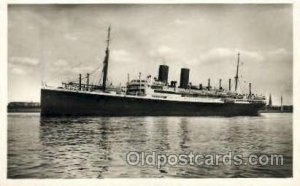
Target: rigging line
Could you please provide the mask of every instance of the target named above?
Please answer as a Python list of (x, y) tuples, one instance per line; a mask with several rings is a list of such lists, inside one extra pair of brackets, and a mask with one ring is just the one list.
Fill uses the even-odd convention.
[(97, 84), (98, 78), (95, 76), (92, 77), (90, 82), (93, 84)]
[[(89, 73), (90, 76), (96, 75), (95, 74), (97, 71), (97, 69), (98, 71), (101, 66), (101, 63), (97, 68)], [(76, 79), (74, 78), (71, 79), (71, 78), (66, 82), (73, 83), (78, 82), (78, 79), (74, 80)], [(82, 77), (82, 81), (83, 80), (87, 79), (86, 75), (85, 77)]]
[(248, 92), (247, 88), (248, 90), (247, 85), (249, 82), (245, 80), (243, 80), (241, 84), (241, 91), (242, 89), (243, 93), (247, 93)]
[[(244, 92), (243, 93), (247, 92), (247, 88), (245, 88), (247, 85), (247, 83), (250, 83), (246, 80), (245, 80), (243, 75), (241, 75), (240, 78), (242, 83), (240, 83), (240, 87), (241, 85), (240, 89)], [(240, 69), (241, 74), (243, 74), (243, 68)], [(244, 66), (244, 61), (242, 61), (241, 66)]]
[(103, 64), (99, 64), (99, 66), (97, 68), (90, 72), (90, 74), (94, 74), (95, 73), (99, 70), (102, 65)]
[[(102, 65), (102, 63), (98, 63), (100, 64), (92, 71), (91, 70), (89, 74), (90, 76), (96, 73), (97, 71), (98, 73), (98, 71)], [(98, 84), (100, 84), (100, 82), (101, 82), (104, 71), (104, 68), (102, 68), (102, 71), (100, 75), (101, 75), (99, 79), (100, 79)], [(84, 80), (88, 78), (87, 77), (84, 77), (80, 80)], [(109, 45), (109, 41), (111, 40), (107, 40), (107, 41)], [(110, 26), (109, 29), (110, 31)], [(109, 34), (108, 37), (110, 36)], [(73, 81), (76, 82), (78, 81)]]
[(94, 73), (95, 74), (89, 74), (90, 76), (90, 78), (96, 76), (94, 75), (98, 75)]

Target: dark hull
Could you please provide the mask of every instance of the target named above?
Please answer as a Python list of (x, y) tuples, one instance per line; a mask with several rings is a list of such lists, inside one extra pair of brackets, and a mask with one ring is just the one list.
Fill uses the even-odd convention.
[(258, 110), (262, 108), (265, 104), (255, 104), (213, 103), (184, 102), (176, 101), (157, 100), (149, 99), (143, 99), (105, 95), (90, 94), (84, 93), (65, 91), (60, 91), (45, 89), (41, 89), (41, 116), (66, 116), (83, 115), (88, 116), (88, 115), (111, 116), (235, 116), (258, 115)]

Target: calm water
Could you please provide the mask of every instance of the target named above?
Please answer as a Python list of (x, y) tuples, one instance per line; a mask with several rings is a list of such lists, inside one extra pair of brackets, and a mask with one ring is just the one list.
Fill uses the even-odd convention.
[[(198, 178), (217, 177), (292, 177), (292, 114), (263, 114), (259, 117), (234, 117), (230, 118), (214, 117), (88, 117), (66, 118), (53, 118), (43, 119), (37, 114), (20, 114), (8, 114), (8, 178), (92, 178), (125, 177), (137, 178), (142, 177), (194, 177)], [(206, 165), (172, 166), (166, 166), (159, 169), (151, 166), (131, 166), (126, 163), (126, 154), (130, 151), (144, 151), (149, 153), (153, 151), (166, 154), (186, 154), (190, 152), (205, 154), (213, 153), (218, 154), (231, 152), (246, 156), (250, 154), (284, 154), (283, 166), (258, 165), (244, 166), (217, 165), (213, 166)]]

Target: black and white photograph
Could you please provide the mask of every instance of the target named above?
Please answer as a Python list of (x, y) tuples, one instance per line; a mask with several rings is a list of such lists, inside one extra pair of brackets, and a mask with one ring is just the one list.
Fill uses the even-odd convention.
[(168, 178), (195, 178), (200, 181), (204, 178), (280, 178), (291, 179), (295, 178), (294, 143), (294, 126), (300, 123), (294, 121), (294, 62), (294, 44), (293, 3), (210, 3), (195, 3), (153, 4), (135, 3), (59, 4), (55, 3), (41, 4), (15, 4), (7, 2), (7, 72), (6, 127), (7, 158), (2, 162), (7, 164), (5, 179), (20, 181), (31, 179), (64, 179), (157, 178), (161, 180)]

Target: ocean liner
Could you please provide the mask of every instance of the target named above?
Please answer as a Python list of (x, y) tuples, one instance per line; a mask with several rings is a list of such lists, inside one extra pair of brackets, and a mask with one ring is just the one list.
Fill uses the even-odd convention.
[(158, 78), (148, 76), (144, 79), (140, 72), (137, 79), (128, 80), (126, 86), (115, 87), (107, 83), (110, 48), (110, 26), (108, 32), (107, 43), (100, 84), (96, 85), (89, 83), (89, 75), (88, 73), (83, 84), (83, 79), (80, 74), (77, 82), (63, 82), (61, 87), (55, 87), (43, 86), (41, 89), (41, 116), (72, 116), (77, 115), (120, 116), (241, 116), (258, 115), (260, 109), (266, 105), (265, 96), (259, 96), (251, 92), (251, 83), (249, 83), (249, 93), (238, 93), (240, 56), (238, 53), (236, 73), (234, 79), (234, 88), (231, 87), (231, 79), (229, 79), (229, 83), (226, 89), (222, 87), (222, 80), (219, 81), (219, 87), (211, 87), (209, 78), (207, 86), (201, 84), (195, 85), (189, 82), (189, 76), (190, 70), (186, 68), (181, 68), (180, 80), (179, 87), (176, 81), (168, 81), (169, 66), (165, 65), (159, 65)]

